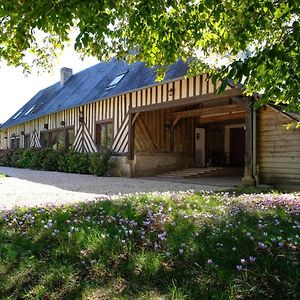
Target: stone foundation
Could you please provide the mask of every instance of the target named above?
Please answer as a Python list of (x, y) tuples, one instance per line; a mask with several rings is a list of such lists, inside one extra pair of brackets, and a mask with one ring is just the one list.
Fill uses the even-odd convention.
[(140, 153), (135, 155), (132, 161), (128, 160), (126, 156), (120, 156), (116, 157), (117, 165), (112, 172), (112, 176), (117, 176), (134, 177), (141, 176), (151, 176), (163, 173), (167, 171), (190, 167), (193, 166), (194, 161), (194, 157), (189, 156), (185, 154), (179, 153)]

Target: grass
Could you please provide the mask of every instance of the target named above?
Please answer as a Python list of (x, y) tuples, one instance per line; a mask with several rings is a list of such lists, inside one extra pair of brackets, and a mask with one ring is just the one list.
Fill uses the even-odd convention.
[(111, 199), (69, 206), (23, 209), (3, 212), (0, 221), (0, 299), (269, 299), (299, 299), (300, 266), (299, 265), (300, 197), (294, 194), (259, 194), (235, 196), (226, 194), (197, 194), (187, 193), (155, 193), (118, 196)]
[(0, 173), (0, 178), (7, 177), (7, 175), (3, 173)]

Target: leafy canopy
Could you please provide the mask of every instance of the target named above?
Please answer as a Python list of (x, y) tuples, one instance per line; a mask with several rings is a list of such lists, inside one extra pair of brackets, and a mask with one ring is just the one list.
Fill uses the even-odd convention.
[[(91, 55), (105, 61), (116, 55), (129, 61), (143, 60), (148, 66), (159, 65), (158, 78), (162, 79), (166, 67), (179, 59), (188, 60), (192, 57), (199, 58), (191, 64), (191, 73), (210, 70), (214, 78), (230, 78), (237, 82), (243, 82), (246, 94), (264, 93), (260, 103), (267, 103), (269, 99), (287, 105), (289, 109), (300, 110), (299, 97), (299, 76), (300, 70), (299, 59), (300, 55), (299, 46), (300, 34), (299, 13), (300, 9), (298, 0), (150, 0), (100, 0), (96, 1), (62, 0), (0, 0), (0, 58), (15, 66), (22, 65), (26, 71), (33, 65), (43, 68), (51, 67), (52, 59), (61, 50), (69, 39), (70, 32), (75, 28), (77, 34), (74, 44), (75, 49), (83, 55)], [(212, 57), (220, 63), (212, 64)]]

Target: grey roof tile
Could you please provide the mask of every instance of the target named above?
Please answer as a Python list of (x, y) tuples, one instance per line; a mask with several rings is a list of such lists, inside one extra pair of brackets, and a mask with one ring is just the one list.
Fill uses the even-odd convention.
[[(40, 91), (19, 110), (24, 110), (18, 117), (14, 119), (18, 111), (0, 127), (5, 128), (32, 120), (42, 116), (103, 99), (155, 84), (155, 73), (153, 68), (146, 68), (145, 64), (141, 62), (137, 62), (129, 65), (123, 61), (114, 59), (109, 62), (102, 62), (73, 75), (62, 85), (58, 82)], [(176, 79), (186, 75), (188, 65), (179, 59), (174, 65), (170, 66), (165, 77), (165, 81)], [(127, 72), (126, 76), (113, 88), (106, 89), (110, 82), (118, 75), (123, 72)], [(35, 109), (27, 115), (23, 115), (35, 105)]]

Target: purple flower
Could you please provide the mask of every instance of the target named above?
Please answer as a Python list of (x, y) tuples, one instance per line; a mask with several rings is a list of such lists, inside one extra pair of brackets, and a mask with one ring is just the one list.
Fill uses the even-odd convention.
[(264, 249), (268, 248), (267, 247), (267, 245), (262, 242), (258, 242), (258, 244), (259, 248)]
[(183, 249), (179, 249), (179, 253), (181, 256), (184, 252), (184, 250)]
[(256, 258), (252, 256), (250, 256), (249, 259), (250, 262), (253, 263), (256, 261)]
[(208, 264), (212, 264), (213, 263), (212, 259), (208, 259), (207, 262)]
[(240, 260), (242, 264), (245, 264), (246, 262), (246, 260), (242, 258), (241, 260)]
[(284, 244), (281, 242), (279, 244), (278, 242), (278, 247), (281, 247), (279, 248), (283, 247)]
[(236, 267), (238, 271), (242, 271), (243, 267), (242, 265), (237, 265)]

